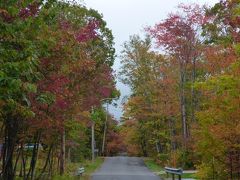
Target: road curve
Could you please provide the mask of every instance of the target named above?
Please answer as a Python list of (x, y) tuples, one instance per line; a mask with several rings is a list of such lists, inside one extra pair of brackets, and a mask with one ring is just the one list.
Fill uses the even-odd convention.
[(104, 162), (100, 169), (92, 175), (91, 179), (94, 180), (160, 180), (160, 177), (159, 177), (151, 172), (149, 170), (145, 165), (142, 159), (137, 157), (129, 157), (120, 156), (116, 157), (107, 157)]

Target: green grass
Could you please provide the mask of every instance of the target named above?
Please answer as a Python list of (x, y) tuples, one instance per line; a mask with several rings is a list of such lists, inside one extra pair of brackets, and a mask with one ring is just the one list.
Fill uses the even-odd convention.
[[(189, 174), (184, 174), (180, 177), (185, 178), (189, 178), (198, 179), (195, 174), (187, 173)], [(162, 174), (161, 177), (165, 179), (166, 177), (167, 179), (167, 175), (166, 174)], [(176, 174), (175, 177), (175, 179), (178, 179), (176, 177), (178, 177)], [(173, 176), (169, 174), (169, 177)]]
[(95, 161), (95, 162), (90, 161), (86, 161), (84, 165), (83, 163), (83, 167), (85, 167), (85, 173), (86, 175), (90, 175), (99, 168), (100, 168), (100, 167), (104, 161), (104, 158), (100, 157), (98, 157)]
[[(68, 164), (66, 171), (66, 175), (62, 176), (57, 175), (53, 177), (53, 180), (86, 180), (90, 179), (91, 174), (95, 171), (100, 167), (104, 160), (104, 158), (100, 157), (98, 157), (94, 162), (87, 160), (81, 163), (74, 163)], [(79, 167), (84, 167), (85, 169), (85, 173), (84, 171), (83, 176), (78, 177), (74, 175)]]
[[(143, 159), (147, 167), (153, 172), (154, 172), (158, 174), (159, 172), (163, 172), (164, 170), (164, 168), (157, 164), (153, 159), (149, 158), (145, 158)], [(189, 173), (188, 174), (184, 174), (183, 173), (182, 178), (192, 178), (197, 179), (196, 174)], [(167, 178), (167, 175), (165, 174), (160, 174), (159, 176), (163, 178)], [(171, 175), (168, 176), (171, 177)], [(175, 177), (177, 177), (176, 175)]]
[(156, 172), (163, 171), (164, 169), (156, 163), (153, 159), (149, 158), (145, 158), (143, 159), (146, 165), (151, 171)]
[(196, 174), (192, 173), (187, 173), (189, 174), (184, 174), (183, 173), (182, 178), (192, 178), (197, 179), (197, 178)]
[[(187, 178), (198, 179), (196, 176), (196, 174), (188, 173), (189, 174), (184, 174), (180, 177), (184, 178)], [(167, 175), (166, 174), (161, 174), (160, 177), (165, 178), (163, 179), (167, 178)], [(169, 174), (169, 177), (173, 176)], [(177, 179), (176, 177), (178, 177), (176, 174), (175, 177)]]

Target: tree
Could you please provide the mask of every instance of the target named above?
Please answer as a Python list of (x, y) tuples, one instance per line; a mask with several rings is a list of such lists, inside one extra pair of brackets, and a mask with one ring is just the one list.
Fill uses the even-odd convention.
[[(64, 124), (70, 116), (74, 118), (73, 109), (77, 111), (90, 110), (92, 106), (99, 106), (101, 98), (110, 97), (115, 88), (114, 78), (110, 67), (112, 64), (114, 51), (112, 47), (112, 36), (101, 16), (95, 10), (89, 10), (76, 4), (70, 4), (57, 2), (48, 10), (54, 13), (57, 24), (51, 26), (54, 30), (56, 26), (59, 30), (59, 39), (56, 46), (53, 50), (52, 55), (47, 59), (43, 59), (42, 68), (45, 72), (45, 78), (43, 82), (40, 82), (40, 87), (44, 87), (42, 91), (50, 92), (55, 96), (55, 101), (49, 108), (48, 113), (51, 117), (53, 119), (58, 122), (59, 127), (57, 127), (58, 131), (62, 134), (61, 141), (60, 166), (60, 174), (64, 174), (65, 154), (65, 131)], [(101, 51), (98, 52), (100, 44), (102, 48)], [(55, 83), (51, 82), (55, 79)], [(52, 16), (50, 21), (53, 21)], [(72, 49), (74, 46), (74, 52)]]
[(196, 88), (200, 89), (203, 95), (202, 104), (197, 116), (198, 116), (199, 123), (196, 127), (195, 132), (196, 146), (196, 150), (201, 156), (202, 161), (199, 166), (201, 178), (224, 179), (239, 179), (239, 167), (238, 169), (240, 151), (239, 150), (239, 106), (237, 105), (239, 100), (239, 52), (238, 54), (239, 34), (237, 29), (239, 26), (239, 1), (221, 1), (207, 11), (207, 15), (211, 17), (210, 23), (205, 24), (204, 28), (205, 32), (207, 46), (205, 67), (208, 67), (205, 78), (196, 84)]
[(45, 29), (45, 25), (43, 21), (38, 15), (40, 8), (44, 3), (41, 1), (30, 1), (27, 3), (18, 3), (11, 1), (1, 2), (0, 20), (1, 32), (1, 48), (0, 56), (1, 54), (0, 71), (0, 81), (1, 105), (5, 138), (3, 154), (3, 178), (11, 180), (14, 176), (13, 161), (13, 156), (14, 150), (17, 140), (18, 132), (22, 127), (24, 119), (32, 118), (34, 114), (30, 107), (30, 102), (28, 94), (36, 92), (36, 82), (39, 78), (39, 73), (37, 68), (39, 63), (39, 58), (45, 55), (48, 50), (44, 45), (48, 42), (44, 40), (39, 40), (41, 29)]
[[(145, 156), (150, 154), (155, 156), (159, 153), (163, 154), (175, 149), (177, 145), (176, 138), (177, 137), (176, 130), (176, 120), (179, 113), (175, 107), (178, 105), (176, 80), (177, 74), (176, 64), (167, 57), (165, 57), (151, 50), (151, 46), (152, 46), (150, 37), (146, 37), (143, 41), (139, 36), (132, 36), (129, 42), (125, 42), (122, 58), (122, 65), (123, 63), (121, 74), (124, 82), (130, 85), (133, 93), (126, 104), (125, 103), (124, 124), (123, 129), (133, 128), (133, 123), (135, 126), (132, 131), (137, 133), (133, 138), (131, 133), (126, 135), (125, 139), (134, 139), (134, 145), (136, 142), (141, 149), (141, 153)], [(133, 148), (128, 146), (131, 153)], [(169, 148), (169, 143), (171, 147)]]
[[(21, 170), (20, 174), (26, 179), (36, 177), (36, 174), (41, 178), (48, 167), (51, 176), (53, 173), (53, 155), (60, 159), (60, 174), (64, 174), (65, 162), (65, 150), (66, 142), (73, 141), (80, 143), (70, 135), (74, 130), (72, 124), (79, 123), (78, 130), (83, 126), (87, 129), (90, 117), (81, 115), (90, 110), (92, 106), (101, 106), (100, 100), (103, 98), (116, 96), (114, 76), (111, 68), (114, 58), (113, 38), (111, 33), (101, 15), (96, 11), (82, 6), (78, 4), (53, 1), (29, 1), (19, 3), (15, 2), (1, 3), (0, 17), (1, 19), (1, 43), (0, 47), (1, 51), (0, 80), (1, 104), (0, 108), (3, 121), (4, 136), (5, 140), (3, 155), (3, 179), (13, 179), (15, 175), (16, 169), (19, 165), (19, 159), (21, 159)], [(41, 142), (47, 150), (45, 164), (41, 171), (35, 173), (39, 151), (39, 146)], [(31, 153), (30, 168), (27, 168), (27, 157), (29, 153), (24, 152), (25, 143), (33, 143), (34, 147)], [(16, 161), (13, 166), (13, 159), (16, 154)], [(66, 128), (71, 132), (66, 132)], [(88, 132), (84, 132), (86, 136)]]
[[(156, 43), (158, 47), (163, 47), (167, 52), (170, 55), (177, 59), (179, 66), (180, 75), (179, 80), (179, 88), (180, 102), (181, 116), (183, 135), (183, 143), (185, 147), (189, 136), (189, 130), (190, 126), (188, 121), (187, 102), (187, 91), (186, 93), (187, 82), (190, 80), (193, 85), (196, 79), (196, 66), (197, 60), (200, 54), (199, 48), (200, 40), (199, 36), (201, 25), (205, 23), (206, 21), (203, 10), (200, 6), (195, 4), (191, 5), (184, 5), (179, 5), (179, 9), (181, 12), (169, 14), (168, 18), (161, 23), (157, 24), (152, 28), (147, 28), (147, 31), (156, 39)], [(193, 88), (191, 90), (191, 120), (195, 121), (196, 98), (196, 94)]]

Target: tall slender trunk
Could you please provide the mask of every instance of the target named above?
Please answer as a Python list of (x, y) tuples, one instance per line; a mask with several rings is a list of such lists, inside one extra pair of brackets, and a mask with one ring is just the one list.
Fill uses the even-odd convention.
[(38, 143), (36, 146), (36, 151), (35, 149), (36, 153), (35, 151), (35, 157), (32, 167), (31, 176), (31, 180), (35, 179), (36, 165), (38, 160), (39, 152), (39, 140)]
[[(22, 149), (21, 154), (21, 158), (22, 160), (21, 165), (21, 169), (20, 176), (24, 175), (23, 176), (23, 179), (27, 178), (26, 177), (26, 160), (24, 156), (24, 152)], [(23, 146), (23, 145), (24, 144), (20, 145)]]
[(40, 180), (46, 170), (48, 163), (50, 166), (51, 157), (51, 153), (53, 146), (53, 144), (51, 144), (51, 146), (49, 148), (47, 157), (43, 168), (41, 172), (41, 173), (37, 179), (39, 179)]
[(160, 151), (159, 144), (159, 140), (155, 142), (157, 154), (158, 153), (159, 155)]
[(195, 118), (196, 102), (196, 93), (194, 87), (194, 85), (196, 77), (196, 60), (194, 57), (192, 64), (193, 62), (192, 76), (192, 80), (191, 95), (191, 112), (192, 110), (191, 115), (191, 121), (194, 122), (195, 122)]
[(6, 164), (6, 160), (7, 148), (7, 143), (6, 145), (7, 141), (7, 129), (5, 126), (5, 128), (4, 132), (5, 130), (4, 135), (4, 141), (2, 149), (2, 153), (1, 151), (2, 155), (2, 170), (1, 174), (5, 173), (4, 172), (4, 169)]
[(174, 151), (177, 149), (177, 144), (175, 138), (176, 135), (175, 126), (174, 120), (171, 116), (169, 120), (168, 123), (169, 121), (169, 125), (171, 140), (171, 150)]
[(95, 159), (95, 140), (94, 133), (95, 127), (95, 123), (96, 122), (92, 121), (91, 128), (91, 143), (92, 157), (92, 161), (96, 160)]
[(71, 163), (71, 147), (70, 148), (69, 146), (68, 151), (67, 157), (68, 163)]
[(60, 161), (60, 175), (63, 175), (65, 171), (65, 128), (62, 132), (61, 137), (61, 146)]
[(148, 155), (146, 148), (146, 141), (144, 137), (141, 142), (141, 146), (144, 158), (145, 157), (149, 156)]
[(35, 175), (35, 169), (37, 161), (39, 150), (39, 146), (41, 135), (41, 133), (39, 132), (37, 132), (34, 139), (36, 139), (33, 141), (35, 141), (33, 150), (32, 155), (30, 166), (30, 168), (27, 175), (27, 180), (30, 177), (31, 180), (33, 180)]
[(144, 123), (141, 119), (139, 122), (140, 139), (140, 143), (142, 152), (144, 157), (147, 157), (148, 156), (147, 147), (146, 139), (145, 130), (143, 128), (144, 124), (142, 123)]
[(230, 164), (230, 179), (233, 180), (233, 159), (231, 151), (229, 154)]
[(13, 117), (9, 116), (9, 117), (5, 122), (6, 126), (5, 127), (5, 140), (4, 147), (3, 166), (3, 170), (2, 175), (3, 173), (3, 179), (12, 180), (14, 179), (14, 175), (13, 158), (13, 154), (17, 138), (17, 134), (19, 126), (19, 122)]
[(188, 137), (187, 132), (187, 128), (186, 111), (186, 103), (185, 90), (185, 86), (186, 78), (184, 65), (182, 62), (180, 65), (180, 98), (181, 114), (182, 125), (183, 133), (183, 140), (184, 146), (186, 149), (187, 139)]
[(14, 166), (14, 176), (16, 173), (16, 171), (19, 159), (21, 154), (22, 149), (22, 145), (20, 149), (18, 149), (18, 151), (16, 159)]
[(54, 160), (54, 146), (51, 153), (51, 155), (49, 167), (49, 172), (48, 173), (51, 178), (52, 174), (54, 174), (53, 169), (54, 169), (53, 166), (55, 165)]
[(106, 109), (106, 119), (104, 125), (103, 139), (102, 146), (102, 152), (101, 150), (103, 156), (105, 151), (106, 136), (107, 127), (108, 113), (108, 104), (107, 102)]

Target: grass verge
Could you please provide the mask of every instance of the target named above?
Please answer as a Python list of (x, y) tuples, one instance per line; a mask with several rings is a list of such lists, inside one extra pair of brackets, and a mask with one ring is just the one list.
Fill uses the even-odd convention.
[(163, 171), (165, 170), (152, 159), (150, 158), (145, 158), (143, 159), (147, 167), (153, 172), (158, 172)]
[[(192, 179), (196, 179), (197, 180), (198, 179), (195, 174), (191, 173), (186, 173), (181, 176), (183, 179), (185, 178), (189, 179), (187, 178)], [(168, 177), (167, 176), (166, 174), (163, 174), (159, 176), (164, 179)], [(179, 176), (175, 175), (175, 179), (177, 179), (177, 177)], [(169, 175), (169, 179), (171, 176), (172, 175)]]
[(181, 177), (186, 178), (198, 179), (195, 173), (190, 173), (186, 174), (182, 174), (184, 175)]
[[(66, 174), (63, 176), (61, 176), (57, 175), (53, 177), (53, 180), (80, 180), (89, 180), (92, 173), (98, 169), (104, 161), (104, 158), (100, 157), (98, 157), (94, 162), (87, 160), (81, 163), (72, 163), (68, 164), (66, 171)], [(79, 177), (75, 175), (76, 172), (79, 167), (84, 167), (85, 169), (84, 175)]]
[[(164, 179), (167, 178), (167, 175), (166, 175), (163, 167), (162, 167), (153, 160), (154, 159), (149, 158), (145, 158), (143, 159), (147, 167), (153, 172), (158, 175), (162, 178)], [(189, 174), (184, 174), (183, 173), (182, 178), (187, 178), (198, 179), (196, 175), (197, 174), (191, 173), (187, 173)], [(170, 178), (170, 175), (169, 176)]]

